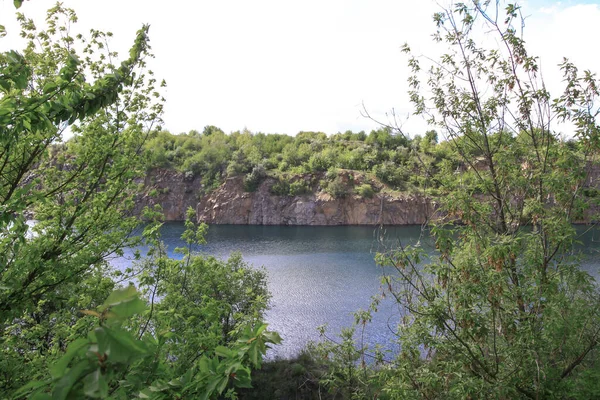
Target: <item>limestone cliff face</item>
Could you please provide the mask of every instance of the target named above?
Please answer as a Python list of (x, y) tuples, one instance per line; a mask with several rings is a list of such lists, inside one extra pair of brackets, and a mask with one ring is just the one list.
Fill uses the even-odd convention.
[(230, 178), (218, 189), (210, 195), (201, 199), (196, 208), (198, 220), (211, 224), (293, 225), (398, 225), (423, 224), (433, 209), (430, 200), (420, 197), (395, 197), (377, 194), (372, 198), (364, 198), (354, 195), (341, 198), (333, 198), (324, 192), (320, 192), (297, 196), (277, 196), (270, 193), (270, 189), (275, 181), (269, 178), (262, 182), (257, 191), (250, 193), (244, 192), (242, 178)]
[(276, 180), (268, 178), (262, 182), (256, 191), (251, 193), (244, 192), (243, 177), (229, 178), (215, 191), (208, 195), (201, 196), (202, 186), (200, 178), (186, 179), (184, 175), (175, 171), (158, 169), (149, 172), (143, 181), (144, 189), (136, 201), (136, 212), (140, 213), (144, 206), (162, 205), (166, 221), (177, 221), (185, 219), (185, 213), (188, 207), (195, 209), (199, 221), (211, 224), (297, 225), (400, 225), (423, 224), (432, 213), (433, 205), (431, 200), (417, 196), (400, 197), (376, 193), (372, 198), (363, 198), (356, 195), (349, 195), (343, 198), (333, 198), (328, 194), (321, 191), (299, 196), (281, 196), (273, 195), (270, 190)]
[(186, 179), (185, 175), (174, 170), (156, 169), (149, 172), (145, 177), (143, 183), (143, 191), (136, 200), (135, 213), (140, 214), (142, 209), (146, 206), (152, 207), (156, 204), (161, 205), (164, 215), (166, 221), (181, 221), (185, 220), (185, 213), (188, 208), (196, 209), (202, 187), (200, 178), (190, 179)]
[[(153, 170), (146, 176), (143, 183), (144, 189), (136, 201), (136, 212), (140, 213), (144, 206), (162, 205), (166, 221), (180, 221), (185, 219), (185, 211), (190, 207), (196, 210), (198, 221), (214, 224), (289, 225), (400, 225), (425, 224), (434, 213), (437, 204), (431, 199), (416, 195), (406, 195), (402, 196), (377, 193), (370, 199), (351, 194), (343, 198), (335, 198), (313, 186), (313, 191), (308, 194), (296, 196), (278, 196), (271, 193), (271, 188), (276, 181), (272, 178), (265, 179), (254, 193), (244, 192), (243, 177), (228, 178), (218, 189), (207, 195), (202, 195), (201, 178), (186, 179), (185, 175), (172, 170)], [(599, 188), (600, 184), (600, 166), (591, 164), (586, 186)], [(600, 212), (600, 207), (592, 206), (574, 223), (588, 223), (595, 220)], [(305, 181), (311, 177), (305, 176)]]

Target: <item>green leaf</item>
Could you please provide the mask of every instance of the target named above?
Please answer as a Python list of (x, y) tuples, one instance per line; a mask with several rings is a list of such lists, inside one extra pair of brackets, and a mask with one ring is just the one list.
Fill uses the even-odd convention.
[(141, 314), (146, 308), (146, 303), (137, 297), (136, 297), (128, 301), (125, 301), (111, 308), (112, 313), (114, 313), (117, 317), (122, 318), (127, 318), (134, 315)]
[(105, 307), (109, 307), (114, 306), (126, 301), (130, 301), (137, 297), (138, 295), (137, 291), (134, 286), (129, 286), (122, 289), (118, 289), (112, 292), (106, 300), (103, 305)]
[(57, 82), (51, 81), (47, 83), (46, 83), (43, 88), (43, 93), (46, 94), (47, 94), (54, 91), (58, 86)]
[(46, 393), (34, 393), (30, 398), (30, 400), (51, 400), (52, 398), (52, 396)]
[(218, 356), (225, 358), (230, 358), (234, 356), (235, 354), (235, 352), (234, 351), (223, 346), (219, 346), (215, 348), (215, 354)]
[(281, 344), (282, 340), (281, 336), (276, 332), (274, 331), (268, 331), (263, 333), (263, 337), (265, 338), (265, 341), (275, 344)]
[(135, 355), (147, 353), (147, 348), (143, 342), (136, 339), (128, 331), (119, 331), (107, 329), (105, 331), (107, 335), (111, 340), (109, 345), (110, 347), (110, 353), (109, 358), (113, 360), (125, 361)]
[(260, 361), (259, 358), (259, 354), (258, 347), (255, 341), (250, 347), (249, 352), (248, 350), (250, 360), (254, 366), (258, 366)]
[(13, 2), (16, 9), (17, 7), (17, 9), (21, 7), (24, 0), (14, 0)]
[(237, 370), (234, 378), (234, 383), (236, 387), (241, 388), (252, 388), (250, 370), (245, 368), (244, 368)]
[(201, 373), (207, 374), (211, 371), (210, 370), (209, 362), (206, 356), (202, 356), (199, 362), (199, 368)]
[(220, 394), (224, 391), (227, 386), (229, 380), (227, 376), (223, 377), (222, 377), (217, 388), (218, 393)]
[[(6, 80), (7, 79), (0, 78), (0, 88), (1, 88), (6, 92), (8, 92), (9, 91), (11, 86), (10, 81)], [(10, 113), (10, 110), (3, 110), (5, 111), (0, 111), (0, 115), (5, 115)]]
[(266, 329), (268, 325), (267, 324), (263, 324), (259, 326), (255, 334), (257, 336), (261, 335)]
[(84, 387), (84, 395), (95, 398), (104, 398), (108, 397), (108, 393), (109, 389), (108, 384), (99, 367), (95, 371), (89, 374), (83, 379)]
[(225, 373), (229, 375), (233, 373), (238, 373), (236, 372), (244, 368), (241, 362), (236, 362), (227, 366), (226, 370), (225, 368)]
[(26, 88), (28, 84), (29, 79), (29, 75), (26, 70), (25, 70), (15, 76), (14, 77), (14, 81), (17, 88), (17, 89), (22, 90)]
[(108, 352), (110, 348), (110, 341), (106, 332), (107, 328), (103, 327), (97, 327), (90, 336), (92, 337), (92, 340), (96, 342), (96, 347), (95, 351), (100, 354), (104, 354)]
[(69, 344), (66, 352), (64, 356), (59, 359), (56, 363), (49, 368), (51, 376), (56, 379), (62, 376), (65, 372), (68, 366), (71, 361), (76, 355), (79, 350), (88, 344), (89, 344), (89, 340), (85, 338), (79, 338)]
[(52, 382), (51, 380), (48, 380), (44, 381), (32, 381), (20, 388), (15, 392), (13, 393), (13, 397), (16, 398), (24, 397), (26, 394), (36, 389), (38, 389), (48, 385)]
[(88, 367), (88, 361), (86, 360), (80, 362), (70, 369), (60, 380), (56, 385), (53, 391), (52, 396), (53, 400), (62, 400), (66, 399), (69, 395), (73, 386), (85, 372)]
[(216, 390), (218, 394), (222, 393), (228, 382), (228, 376), (214, 376), (209, 382), (206, 386), (205, 391), (206, 398), (209, 398)]

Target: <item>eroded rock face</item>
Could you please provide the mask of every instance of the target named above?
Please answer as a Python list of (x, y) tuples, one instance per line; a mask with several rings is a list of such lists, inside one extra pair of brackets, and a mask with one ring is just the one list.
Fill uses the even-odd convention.
[(229, 178), (221, 187), (211, 194), (201, 199), (196, 208), (198, 221), (213, 224), (293, 225), (404, 225), (425, 223), (433, 208), (431, 201), (425, 198), (416, 196), (394, 197), (387, 195), (376, 195), (372, 198), (363, 198), (352, 194), (342, 198), (333, 198), (328, 194), (321, 192), (297, 196), (277, 196), (270, 193), (270, 188), (275, 182), (271, 177), (262, 182), (257, 191), (252, 193), (244, 192), (242, 178)]
[(144, 190), (136, 201), (136, 213), (140, 213), (144, 206), (162, 205), (166, 221), (184, 221), (187, 208), (191, 207), (196, 210), (198, 221), (213, 224), (293, 225), (404, 225), (425, 223), (434, 208), (431, 200), (418, 196), (395, 197), (390, 195), (377, 194), (371, 198), (365, 198), (355, 195), (349, 195), (343, 198), (334, 198), (322, 191), (298, 196), (281, 196), (273, 195), (270, 190), (276, 180), (267, 178), (254, 193), (244, 192), (243, 177), (229, 178), (215, 191), (208, 195), (202, 196), (201, 178), (186, 179), (185, 175), (172, 170), (156, 169), (148, 173), (143, 182)]
[(185, 213), (188, 208), (196, 209), (202, 185), (199, 178), (186, 179), (185, 175), (174, 170), (156, 169), (149, 172), (144, 179), (143, 185), (144, 189), (136, 200), (135, 212), (139, 215), (145, 206), (151, 207), (157, 204), (161, 205), (163, 210), (164, 216), (166, 221), (181, 221), (185, 220)]
[[(200, 177), (186, 179), (185, 175), (172, 170), (153, 170), (146, 176), (143, 183), (145, 191), (137, 198), (135, 211), (139, 214), (144, 206), (162, 205), (166, 221), (180, 221), (185, 219), (185, 214), (188, 207), (196, 209), (198, 221), (213, 224), (291, 225), (401, 225), (424, 224), (433, 216), (436, 205), (434, 201), (425, 197), (416, 195), (393, 196), (389, 194), (376, 193), (372, 198), (365, 198), (352, 194), (342, 198), (334, 198), (322, 191), (316, 190), (309, 194), (296, 196), (278, 196), (271, 193), (271, 188), (276, 181), (272, 178), (268, 178), (262, 182), (256, 191), (252, 193), (244, 192), (243, 177), (228, 178), (219, 188), (208, 195), (201, 196), (202, 186)], [(588, 223), (596, 220), (600, 211), (600, 207), (594, 206), (584, 212), (582, 217), (576, 218), (575, 223)], [(591, 187), (599, 187), (600, 166), (591, 165), (586, 186)], [(310, 176), (304, 176), (306, 182), (310, 181)]]

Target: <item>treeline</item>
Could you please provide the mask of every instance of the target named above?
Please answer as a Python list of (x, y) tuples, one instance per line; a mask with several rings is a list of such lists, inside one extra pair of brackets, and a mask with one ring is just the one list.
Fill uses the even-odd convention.
[[(310, 191), (300, 180), (294, 180), (293, 175), (326, 173), (324, 184), (329, 184), (331, 195), (342, 195), (345, 191), (336, 189), (337, 179), (341, 170), (358, 171), (382, 185), (369, 185), (355, 188), (356, 192), (367, 197), (382, 186), (394, 191), (407, 192), (420, 189), (435, 193), (445, 176), (459, 173), (467, 179), (468, 171), (478, 169), (483, 162), (484, 142), (479, 146), (465, 146), (462, 138), (453, 138), (449, 141), (439, 140), (437, 132), (433, 130), (411, 137), (389, 127), (381, 127), (368, 133), (347, 131), (329, 135), (322, 132), (301, 131), (296, 135), (254, 133), (246, 129), (228, 134), (216, 126), (206, 126), (202, 132), (193, 130), (188, 133), (174, 134), (164, 130), (154, 132), (145, 145), (147, 168), (163, 168), (174, 169), (184, 174), (189, 179), (200, 177), (207, 193), (219, 186), (225, 178), (244, 175), (247, 191), (253, 191), (263, 178), (268, 175), (276, 176), (280, 181), (272, 190), (274, 194), (300, 194)], [(489, 135), (489, 145), (514, 151), (516, 163), (523, 157), (527, 144), (527, 134), (515, 135), (506, 132)], [(573, 139), (564, 141), (553, 138), (552, 146), (570, 152), (575, 159), (581, 159), (581, 143)]]
[(253, 133), (247, 130), (233, 132), (229, 134), (214, 126), (206, 126), (202, 132), (192, 131), (186, 134), (175, 135), (165, 131), (155, 132), (153, 137), (145, 145), (148, 161), (148, 168), (173, 168), (183, 173), (189, 178), (201, 176), (207, 190), (215, 188), (227, 177), (254, 173), (260, 175), (263, 171), (278, 174), (297, 174), (325, 172), (334, 169), (353, 170), (373, 174), (377, 179), (396, 190), (404, 190), (422, 185), (422, 176), (418, 172), (426, 165), (434, 166), (443, 160), (451, 158), (449, 145), (445, 143), (438, 144), (437, 132), (429, 131), (422, 137), (417, 135), (412, 139), (394, 132), (391, 128), (383, 127), (367, 134), (363, 131), (338, 133), (329, 136), (322, 132), (300, 132), (296, 135)]

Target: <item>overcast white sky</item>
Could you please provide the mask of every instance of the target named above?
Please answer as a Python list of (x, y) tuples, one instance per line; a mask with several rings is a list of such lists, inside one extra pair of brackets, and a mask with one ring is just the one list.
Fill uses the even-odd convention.
[[(385, 120), (385, 112), (395, 109), (397, 114), (406, 117), (411, 111), (406, 92), (406, 58), (400, 51), (400, 46), (407, 41), (416, 52), (430, 55), (432, 50), (430, 35), (435, 29), (430, 16), (438, 9), (433, 0), (181, 0), (176, 2), (148, 0), (65, 0), (64, 4), (75, 9), (79, 17), (78, 28), (85, 32), (91, 27), (115, 33), (113, 47), (125, 55), (137, 31), (143, 23), (150, 23), (151, 41), (156, 58), (151, 65), (157, 76), (167, 81), (165, 127), (173, 133), (201, 130), (206, 125), (215, 125), (228, 132), (246, 127), (254, 132), (295, 134), (302, 130), (319, 130), (329, 134), (350, 129), (356, 131), (373, 129), (377, 125), (361, 116), (361, 104), (365, 104), (372, 115)], [(547, 0), (521, 1), (527, 16), (526, 37), (530, 52), (540, 56), (546, 81), (550, 88), (560, 88), (560, 75), (556, 66), (566, 55), (584, 70), (600, 71), (600, 54), (596, 44), (600, 25), (600, 1), (573, 0), (558, 2)], [(37, 20), (42, 21), (44, 11), (56, 2), (48, 0), (33, 0), (25, 3), (20, 11)], [(0, 0), (0, 22), (11, 32), (16, 32), (13, 1)], [(404, 126), (413, 134), (422, 133), (425, 125), (412, 116)], [(0, 40), (0, 49), (19, 47), (17, 38), (10, 36)]]

